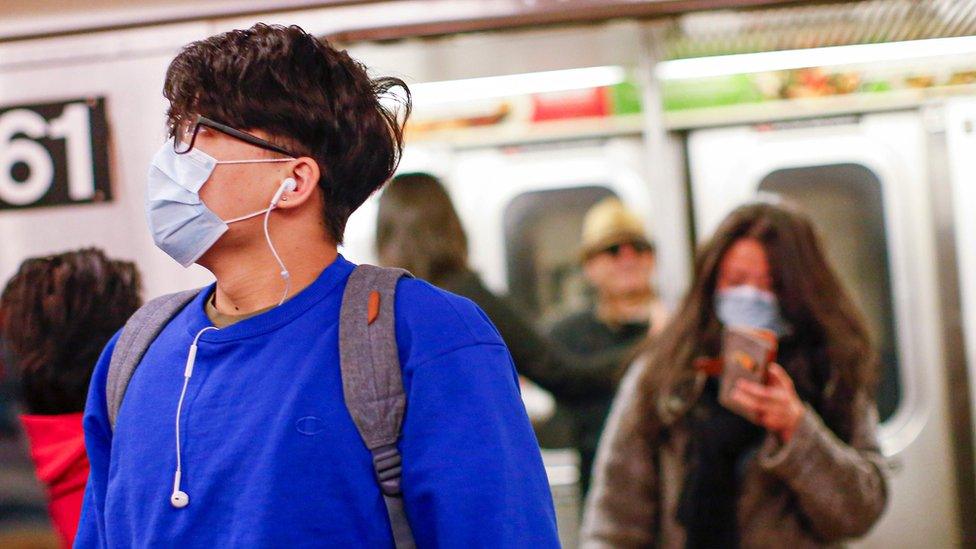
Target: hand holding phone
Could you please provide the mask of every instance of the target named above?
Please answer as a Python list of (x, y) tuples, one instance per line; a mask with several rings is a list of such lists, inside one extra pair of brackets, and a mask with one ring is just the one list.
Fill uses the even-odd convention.
[(777, 352), (777, 339), (774, 333), (769, 330), (732, 326), (724, 330), (722, 338), (722, 356), (723, 366), (719, 389), (719, 402), (728, 409), (752, 421), (757, 421), (751, 411), (743, 407), (730, 397), (738, 379), (745, 379), (761, 384), (765, 384), (769, 364), (775, 361)]

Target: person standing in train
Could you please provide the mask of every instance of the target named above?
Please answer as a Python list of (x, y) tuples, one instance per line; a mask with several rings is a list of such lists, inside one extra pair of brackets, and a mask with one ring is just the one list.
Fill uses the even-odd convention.
[[(610, 352), (628, 353), (651, 332), (658, 333), (667, 321), (667, 310), (655, 294), (652, 283), (655, 266), (655, 249), (640, 220), (616, 198), (609, 197), (594, 205), (584, 217), (580, 255), (584, 276), (594, 292), (594, 305), (554, 323), (550, 331), (551, 338), (573, 352), (588, 357)], [(608, 391), (597, 385), (585, 394), (557, 399), (562, 417), (569, 418), (573, 436), (581, 457), (581, 484), (586, 494), (598, 442), (616, 387), (616, 383)]]
[[(84, 422), (91, 472), (75, 547), (557, 547), (554, 507), (538, 447), (519, 395), (517, 376), (504, 343), (476, 305), (400, 273), (358, 267), (337, 253), (348, 217), (392, 176), (402, 151), (403, 121), (409, 112), (409, 93), (401, 79), (371, 77), (361, 63), (298, 27), (257, 24), (246, 30), (233, 30), (186, 45), (170, 64), (165, 81), (170, 138), (157, 152), (148, 171), (147, 223), (158, 247), (184, 266), (199, 264), (215, 275), (216, 283), (201, 290), (173, 294), (146, 304), (168, 312), (160, 318), (138, 313), (107, 346), (93, 374)], [(131, 352), (143, 331), (130, 332), (137, 321), (160, 330), (133, 363)], [(113, 364), (137, 365), (121, 400), (107, 400), (123, 374)], [(398, 432), (366, 440), (371, 425), (388, 426), (394, 418)], [(376, 290), (374, 275), (390, 283)]]
[[(787, 204), (753, 203), (732, 211), (697, 256), (693, 284), (670, 325), (654, 340), (649, 340), (622, 383), (598, 451), (593, 488), (586, 505), (582, 547), (826, 547), (865, 534), (880, 517), (888, 497), (883, 461), (876, 438), (877, 412), (873, 395), (877, 377), (876, 358), (865, 322), (826, 258), (822, 244), (809, 217)], [(719, 402), (719, 372), (701, 367), (703, 358), (721, 356), (723, 326), (768, 330), (778, 338), (778, 363), (770, 364), (765, 384), (739, 379), (728, 392), (728, 408)]]
[(558, 399), (573, 399), (582, 398), (596, 391), (613, 394), (628, 356), (626, 349), (611, 349), (585, 356), (577, 355), (541, 334), (515, 305), (488, 289), (468, 264), (468, 240), (460, 219), (444, 186), (437, 178), (427, 173), (406, 173), (396, 176), (384, 190), (379, 201), (375, 245), (380, 264), (403, 268), (443, 289), (471, 300), (482, 309), (497, 328), (509, 348), (518, 372), (548, 391)]
[(20, 419), (27, 436), (37, 475), (47, 488), (50, 515), (63, 547), (71, 547), (77, 530), (89, 465), (85, 452), (82, 416), (92, 371), (102, 349), (112, 336), (140, 306), (140, 278), (134, 263), (108, 259), (101, 250), (90, 248), (43, 257), (31, 258), (23, 262), (0, 295), (0, 339), (3, 343), (2, 370), (19, 380), (21, 398), (26, 412)]

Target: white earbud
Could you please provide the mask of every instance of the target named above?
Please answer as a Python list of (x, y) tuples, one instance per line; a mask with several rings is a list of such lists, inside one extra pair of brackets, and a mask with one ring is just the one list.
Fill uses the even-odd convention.
[(180, 484), (181, 482), (181, 470), (176, 470), (174, 477), (173, 491), (171, 495), (170, 502), (174, 508), (179, 509), (186, 507), (189, 502), (189, 497), (187, 493), (181, 490)]
[(277, 191), (274, 196), (271, 202), (271, 207), (276, 207), (282, 196), (286, 192), (290, 192), (295, 190), (297, 186), (297, 181), (293, 178), (290, 177), (283, 180)]
[(171, 505), (175, 508), (180, 509), (185, 507), (188, 505), (189, 501), (188, 495), (182, 491), (177, 491), (172, 494), (171, 499)]

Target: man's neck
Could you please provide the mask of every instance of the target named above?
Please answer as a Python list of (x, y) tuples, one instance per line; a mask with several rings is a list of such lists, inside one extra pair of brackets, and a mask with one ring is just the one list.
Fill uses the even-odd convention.
[(649, 289), (645, 291), (633, 292), (622, 294), (603, 294), (599, 296), (597, 307), (597, 316), (602, 322), (612, 325), (620, 325), (641, 322), (649, 322), (652, 302), (654, 296), (652, 291)]
[[(216, 257), (208, 257), (205, 265), (214, 275), (217, 281), (214, 304), (219, 312), (226, 315), (245, 315), (275, 306), (281, 301), (285, 287), (280, 268), (265, 240), (262, 236), (246, 247), (218, 251), (214, 250)], [(289, 273), (290, 280), (288, 298), (298, 294), (315, 281), (325, 268), (334, 262), (338, 254), (336, 247), (324, 238), (287, 236), (304, 234), (299, 231), (279, 230), (272, 232), (272, 240)]]

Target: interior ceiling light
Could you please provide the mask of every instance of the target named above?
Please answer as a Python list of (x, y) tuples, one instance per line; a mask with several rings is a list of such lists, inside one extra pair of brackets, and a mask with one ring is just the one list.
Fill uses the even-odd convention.
[(411, 85), (410, 90), (415, 103), (420, 104), (430, 104), (478, 100), (552, 92), (594, 88), (613, 85), (623, 82), (626, 77), (626, 71), (617, 65), (519, 74), (425, 83)]
[(976, 36), (960, 37), (855, 45), (728, 55), (671, 60), (659, 63), (655, 70), (657, 77), (663, 80), (691, 79), (826, 66), (871, 64), (880, 62), (906, 60), (976, 53)]

